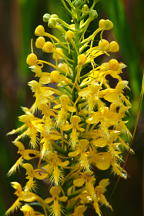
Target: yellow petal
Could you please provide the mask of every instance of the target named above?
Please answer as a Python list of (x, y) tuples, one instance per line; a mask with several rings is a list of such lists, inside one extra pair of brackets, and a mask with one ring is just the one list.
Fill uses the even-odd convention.
[(85, 214), (82, 214), (86, 211), (87, 207), (83, 205), (80, 205), (76, 207), (72, 216), (82, 216)]
[(53, 198), (46, 198), (45, 201), (45, 203), (49, 204), (50, 203), (53, 201)]
[(34, 174), (35, 178), (40, 179), (38, 180), (42, 180), (46, 178), (47, 178), (48, 174), (47, 172), (41, 169), (36, 169), (35, 171), (34, 169)]
[(59, 165), (62, 167), (64, 167), (68, 166), (69, 162), (70, 161), (63, 161), (65, 162), (61, 162)]
[(59, 196), (60, 192), (61, 192), (61, 188), (58, 186), (53, 186), (50, 190), (50, 195), (51, 193), (52, 197), (56, 197)]
[(58, 199), (62, 202), (66, 202), (68, 198), (65, 196), (61, 197)]
[(25, 150), (22, 152), (22, 156), (25, 160), (29, 160), (33, 159), (37, 157), (39, 157), (39, 151), (35, 150), (27, 150), (29, 149)]
[(10, 213), (15, 211), (16, 209), (20, 207), (21, 203), (19, 199), (18, 198), (6, 212), (6, 215), (9, 215)]
[(73, 127), (67, 123), (62, 125), (62, 130), (66, 131), (71, 129)]
[(67, 106), (69, 112), (76, 112), (76, 108), (71, 106)]
[(73, 181), (74, 186), (79, 187), (83, 186), (85, 182), (86, 181), (82, 178), (78, 178), (80, 179), (77, 179)]
[(39, 82), (41, 84), (46, 84), (50, 83), (50, 73), (46, 73), (46, 71), (44, 74), (44, 71), (41, 75)]
[(102, 179), (99, 183), (99, 185), (105, 188), (109, 185), (110, 182), (109, 179)]
[(99, 205), (97, 201), (94, 201), (93, 205), (97, 214), (99, 215), (97, 216), (102, 216), (101, 213)]
[(97, 147), (104, 147), (108, 144), (106, 139), (102, 138), (98, 138), (98, 139), (92, 141), (92, 144)]
[(92, 114), (91, 117), (86, 120), (87, 123), (90, 124), (96, 124), (100, 121), (101, 117), (101, 113), (96, 112)]
[(77, 150), (78, 151), (71, 152), (67, 155), (70, 157), (74, 157), (78, 156), (80, 152)]
[(11, 168), (8, 173), (8, 176), (12, 175), (15, 171), (16, 173), (16, 170), (20, 167), (18, 166), (22, 165), (23, 161), (23, 159), (21, 156)]
[(107, 200), (103, 194), (101, 194), (100, 197), (100, 202), (104, 205), (108, 207), (112, 210), (112, 207)]
[(96, 167), (101, 170), (106, 170), (110, 168), (111, 162), (111, 154), (107, 152), (102, 152), (104, 153), (98, 153), (96, 154), (95, 163)]
[(33, 202), (37, 200), (38, 200), (37, 194), (36, 196), (34, 193), (30, 192), (23, 192), (23, 193), (20, 198), (21, 201), (28, 202)]

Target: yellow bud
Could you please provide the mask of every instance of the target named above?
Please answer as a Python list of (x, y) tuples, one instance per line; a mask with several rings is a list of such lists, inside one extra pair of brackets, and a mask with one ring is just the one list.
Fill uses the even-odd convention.
[(77, 179), (73, 181), (74, 186), (78, 187), (82, 187), (84, 185), (85, 181), (85, 179), (81, 178)]
[(56, 197), (60, 194), (61, 190), (62, 189), (58, 186), (53, 186), (50, 190), (50, 195), (51, 193), (52, 197)]
[(31, 53), (27, 56), (26, 63), (31, 66), (36, 65), (38, 60), (36, 54), (32, 53)]
[(36, 48), (41, 48), (39, 49), (43, 48), (43, 47), (45, 43), (45, 38), (41, 36), (37, 38), (35, 44)]
[(24, 213), (29, 213), (27, 214), (25, 215), (30, 215), (31, 213), (34, 214), (34, 211), (32, 207), (28, 205), (23, 205), (25, 206), (22, 206), (20, 210)]
[(52, 14), (51, 17), (52, 18), (58, 19), (58, 15), (56, 14)]
[(109, 42), (107, 40), (103, 39), (101, 40), (100, 40), (98, 45), (100, 49), (100, 50), (105, 51), (107, 51), (109, 48)]
[(113, 28), (113, 24), (110, 20), (106, 19), (107, 20), (101, 19), (99, 22), (99, 28), (103, 29), (104, 30), (109, 30)]
[(97, 153), (95, 160), (96, 167), (101, 170), (106, 170), (110, 168), (111, 162), (111, 154), (108, 152), (104, 152), (100, 153)]
[(116, 41), (112, 41), (110, 44), (109, 51), (112, 52), (118, 52), (119, 50), (119, 45)]
[(74, 33), (73, 32), (69, 30), (69, 32), (68, 30), (65, 34), (65, 40), (69, 41), (74, 37)]
[(62, 104), (66, 104), (65, 105), (69, 103), (69, 97), (66, 95), (62, 95), (61, 97), (60, 95), (60, 100)]
[(54, 46), (52, 42), (48, 41), (47, 41), (42, 48), (43, 51), (47, 53), (52, 53), (54, 50)]
[(59, 63), (58, 65), (58, 69), (63, 72), (68, 73), (69, 73), (69, 69), (70, 70), (67, 64), (65, 63)]
[(51, 82), (55, 82), (58, 83), (60, 78), (60, 75), (58, 71), (56, 70), (52, 71), (50, 74)]
[(45, 32), (45, 30), (43, 26), (41, 25), (40, 25), (36, 27), (35, 31), (35, 35), (38, 36), (43, 36)]
[(80, 122), (81, 120), (81, 118), (79, 116), (75, 115), (74, 114), (71, 118), (71, 121), (74, 125)]
[(109, 63), (106, 62), (102, 64), (101, 67), (102, 70), (108, 70), (109, 68)]
[(48, 22), (48, 21), (51, 16), (50, 14), (46, 13), (45, 15), (44, 13), (43, 20), (44, 22)]
[(55, 18), (50, 18), (48, 22), (48, 27), (50, 28), (54, 28), (55, 27), (57, 23), (57, 19)]
[(114, 71), (118, 70), (119, 68), (119, 62), (115, 59), (111, 59), (109, 62), (109, 68)]
[(60, 48), (56, 48), (53, 54), (53, 59), (58, 60), (63, 59), (64, 53), (63, 55), (63, 50)]
[(89, 8), (87, 4), (84, 4), (82, 8), (82, 11), (84, 15), (87, 15), (89, 12)]
[(84, 65), (87, 59), (86, 55), (84, 54), (80, 54), (78, 57), (78, 65)]

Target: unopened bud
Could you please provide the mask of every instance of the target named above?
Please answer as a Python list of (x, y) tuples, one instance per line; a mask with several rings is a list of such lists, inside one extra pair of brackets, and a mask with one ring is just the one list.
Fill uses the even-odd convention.
[(110, 44), (109, 51), (112, 52), (118, 52), (119, 50), (119, 45), (116, 41), (112, 41)]
[(48, 27), (51, 28), (55, 28), (56, 24), (57, 24), (57, 20), (54, 18), (50, 18), (48, 22)]
[(43, 26), (42, 25), (38, 25), (35, 30), (35, 35), (38, 36), (43, 36), (45, 32), (45, 30)]
[(98, 14), (96, 10), (90, 10), (89, 15), (92, 20), (98, 17)]
[(26, 63), (31, 66), (36, 65), (38, 60), (36, 54), (32, 53), (31, 53), (27, 56)]
[(69, 69), (70, 70), (67, 64), (65, 63), (59, 63), (58, 65), (58, 69), (63, 72), (68, 73), (69, 73)]
[(109, 42), (107, 40), (103, 39), (101, 41), (100, 39), (98, 46), (100, 50), (104, 51), (108, 51), (109, 47)]
[(53, 54), (53, 59), (58, 60), (63, 59), (64, 53), (63, 55), (63, 50), (60, 48), (56, 48)]
[(80, 54), (78, 57), (78, 65), (84, 65), (87, 59), (86, 55), (84, 54)]
[(84, 4), (83, 8), (82, 9), (83, 14), (85, 15), (89, 13), (89, 8), (87, 4)]
[(36, 48), (41, 48), (39, 49), (43, 48), (43, 47), (45, 43), (45, 38), (41, 36), (37, 38), (35, 44)]
[(54, 50), (54, 46), (52, 42), (48, 41), (44, 44), (44, 45), (42, 49), (43, 49), (44, 52), (48, 53), (52, 53)]
[(117, 71), (119, 68), (119, 62), (115, 59), (111, 59), (109, 62), (109, 66), (110, 70)]
[(103, 29), (104, 30), (109, 30), (113, 28), (113, 24), (110, 20), (106, 19), (108, 20), (101, 19), (99, 22), (99, 28)]
[(65, 39), (68, 41), (72, 41), (70, 40), (74, 37), (74, 33), (72, 31), (68, 30), (65, 34)]
[(43, 20), (44, 22), (48, 22), (51, 16), (50, 14), (46, 13), (45, 15), (44, 13)]
[(60, 80), (60, 75), (58, 71), (56, 70), (52, 71), (50, 74), (51, 82), (56, 82), (57, 84)]

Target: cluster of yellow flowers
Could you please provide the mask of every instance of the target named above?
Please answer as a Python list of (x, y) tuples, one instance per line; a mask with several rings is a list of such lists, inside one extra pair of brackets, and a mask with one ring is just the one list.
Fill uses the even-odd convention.
[[(96, 1), (89, 7), (84, 0), (66, 1), (62, 0), (63, 4), (72, 16), (72, 23), (68, 24), (55, 14), (45, 14), (43, 18), (44, 22), (48, 23), (48, 27), (56, 29), (60, 32), (61, 39), (47, 32), (42, 24), (35, 29), (36, 38), (35, 43), (36, 48), (45, 53), (46, 60), (43, 60), (33, 51), (27, 57), (27, 63), (35, 74), (36, 80), (32, 80), (28, 84), (31, 88), (35, 98), (35, 101), (31, 108), (22, 108), (25, 113), (18, 118), (23, 125), (8, 134), (19, 134), (13, 142), (18, 149), (19, 158), (9, 171), (10, 175), (20, 166), (26, 170), (26, 183), (23, 187), (19, 182), (12, 182), (12, 186), (15, 190), (15, 194), (17, 198), (13, 205), (8, 209), (7, 215), (18, 207), (24, 216), (45, 216), (50, 215), (59, 216), (63, 215), (76, 216), (82, 216), (87, 214), (87, 208), (91, 205), (95, 209), (96, 215), (101, 216), (100, 206), (104, 205), (112, 209), (105, 196), (106, 191), (110, 181), (108, 176), (97, 181), (99, 172), (105, 173), (106, 170), (126, 179), (127, 174), (121, 165), (123, 158), (122, 154), (125, 149), (130, 149), (124, 138), (130, 136), (124, 117), (130, 107), (130, 103), (128, 99), (124, 94), (124, 89), (128, 87), (128, 82), (122, 79), (120, 75), (125, 65), (113, 58), (98, 65), (97, 57), (104, 55), (110, 56), (110, 54), (119, 51), (119, 44), (115, 41), (110, 42), (103, 38), (103, 32), (113, 28), (113, 23), (109, 20), (100, 19), (98, 28), (88, 37), (85, 36), (90, 23), (97, 17), (97, 13), (94, 9)], [(49, 189), (48, 196), (43, 198), (35, 192), (40, 180)], [(35, 208), (36, 204), (42, 208), (42, 213), (38, 212)], [(29, 146), (24, 144), (25, 137), (29, 137)], [(111, 87), (111, 78), (115, 80), (115, 86)], [(96, 38), (100, 32), (100, 38), (98, 44)]]

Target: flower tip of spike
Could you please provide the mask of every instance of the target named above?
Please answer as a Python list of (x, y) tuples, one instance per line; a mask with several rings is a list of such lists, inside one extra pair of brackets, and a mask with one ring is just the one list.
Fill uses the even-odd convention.
[(50, 18), (51, 15), (47, 13), (45, 14), (44, 14), (43, 18), (43, 22), (48, 22)]
[(52, 14), (49, 19), (48, 22), (48, 27), (51, 28), (55, 28), (56, 24), (57, 26), (58, 16), (56, 14)]
[(89, 12), (89, 8), (87, 4), (84, 4), (82, 8), (82, 11), (84, 15), (87, 15)]

